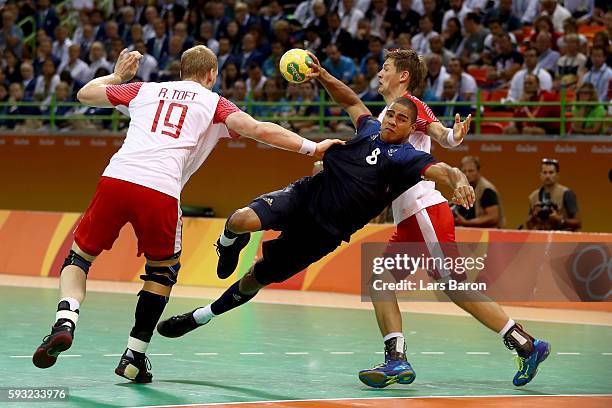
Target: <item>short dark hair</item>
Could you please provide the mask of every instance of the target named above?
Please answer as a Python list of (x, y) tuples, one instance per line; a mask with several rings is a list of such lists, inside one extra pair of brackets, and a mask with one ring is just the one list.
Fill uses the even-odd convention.
[(407, 108), (410, 112), (410, 117), (409, 115), (410, 120), (414, 123), (416, 123), (418, 111), (418, 109), (415, 103), (410, 99), (404, 97), (400, 97), (393, 101), (394, 104), (399, 104)]
[(551, 165), (555, 167), (557, 174), (560, 170), (560, 167), (559, 162), (557, 159), (547, 158), (543, 158), (541, 161), (541, 165)]
[(480, 24), (481, 22), (481, 17), (478, 13), (472, 12), (468, 12), (465, 18), (475, 23), (476, 24)]
[(480, 168), (480, 160), (478, 156), (473, 156), (470, 155), (463, 157), (461, 161), (462, 164), (469, 162), (473, 162), (479, 172)]

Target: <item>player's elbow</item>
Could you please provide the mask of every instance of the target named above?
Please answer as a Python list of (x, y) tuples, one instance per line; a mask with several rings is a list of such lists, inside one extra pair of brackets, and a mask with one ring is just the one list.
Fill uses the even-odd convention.
[(91, 105), (93, 101), (93, 97), (91, 90), (87, 87), (82, 87), (78, 92), (76, 97), (79, 102), (86, 105)]

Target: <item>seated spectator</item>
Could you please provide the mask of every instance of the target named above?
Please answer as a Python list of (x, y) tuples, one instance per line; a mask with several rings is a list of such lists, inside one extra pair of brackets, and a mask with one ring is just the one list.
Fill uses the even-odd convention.
[(323, 48), (323, 41), (315, 26), (308, 26), (304, 31), (304, 49), (313, 53), (318, 57), (322, 58)]
[(280, 41), (274, 40), (271, 44), (271, 53), (268, 57), (264, 62), (262, 66), (263, 72), (265, 76), (269, 77), (278, 75), (278, 69), (281, 58), (285, 51)]
[[(147, 82), (157, 77), (157, 73), (160, 68), (157, 61), (152, 56), (148, 54), (146, 46), (143, 40), (138, 40), (134, 45), (136, 51), (140, 52), (142, 56), (139, 62), (139, 66), (136, 74), (142, 81)], [(172, 63), (163, 68), (168, 72)], [(180, 67), (180, 60), (176, 60), (172, 62), (178, 62)]]
[(48, 36), (52, 36), (56, 27), (61, 23), (57, 15), (54, 7), (50, 5), (50, 0), (38, 0), (37, 5), (37, 11), (35, 16), (36, 26), (37, 27), (44, 29)]
[[(78, 128), (83, 128), (77, 124), (78, 120), (63, 120), (62, 117), (76, 114), (79, 108), (66, 104), (70, 102), (75, 102), (70, 92), (70, 86), (65, 82), (59, 82), (55, 89), (56, 105), (52, 108), (50, 106), (46, 106), (41, 109), (41, 113), (45, 115), (51, 115), (51, 109), (55, 110), (54, 114), (56, 115), (55, 126), (60, 129), (67, 129), (71, 128), (73, 124)], [(48, 119), (45, 124), (49, 123)]]
[(461, 44), (457, 50), (457, 55), (461, 58), (464, 65), (477, 64), (480, 59), (480, 55), (484, 49), (484, 42), (489, 32), (481, 24), (481, 18), (477, 13), (469, 12), (464, 19), (464, 27), (466, 34)]
[(563, 32), (563, 22), (568, 18), (572, 17), (571, 13), (564, 7), (562, 5), (558, 4), (558, 0), (540, 0), (541, 10), (542, 14), (546, 16), (550, 16), (554, 26), (554, 30), (557, 32)]
[(444, 40), (444, 47), (452, 52), (456, 55), (456, 53), (463, 40), (461, 24), (460, 20), (456, 18), (451, 18), (447, 23), (447, 28), (443, 31), (442, 36)]
[(163, 67), (163, 69), (167, 69), (173, 61), (180, 61), (183, 50), (184, 39), (178, 36), (172, 36), (169, 41), (168, 51), (165, 57), (162, 61), (158, 61), (160, 67)]
[(412, 47), (418, 54), (425, 55), (431, 53), (429, 42), (432, 37), (440, 34), (434, 30), (433, 22), (430, 17), (424, 14), (419, 20), (419, 33), (415, 35), (412, 39)]
[(319, 106), (313, 105), (319, 102), (318, 92), (313, 81), (307, 81), (302, 84), (289, 84), (287, 90), (288, 100), (294, 102), (300, 102), (299, 104), (291, 106), (291, 108), (289, 116), (310, 117), (314, 118), (311, 120), (290, 121), (289, 123), (292, 129), (296, 132), (308, 131), (313, 129), (318, 126)]
[(24, 34), (21, 28), (15, 24), (17, 15), (10, 10), (5, 8), (2, 12), (2, 25), (0, 33), (0, 50), (11, 50), (16, 56), (21, 57), (22, 55), (22, 45)]
[(366, 73), (366, 66), (367, 58), (372, 57), (376, 58), (379, 67), (382, 67), (384, 60), (384, 49), (383, 47), (384, 43), (382, 39), (375, 36), (371, 36), (368, 43), (368, 49), (369, 51), (364, 58), (360, 61), (360, 72), (364, 74)]
[(36, 50), (36, 57), (32, 63), (34, 70), (34, 75), (40, 75), (42, 70), (43, 63), (47, 60), (52, 60), (56, 67), (59, 65), (60, 61), (52, 55), (52, 44), (51, 39), (47, 38), (43, 38), (39, 43)]
[(118, 40), (123, 42), (119, 33), (119, 26), (116, 22), (111, 20), (105, 23), (105, 34), (104, 38), (103, 43), (107, 52), (110, 52), (113, 41)]
[[(394, 48), (405, 49), (411, 49), (411, 38), (410, 34), (406, 33), (401, 33), (396, 39), (395, 43), (396, 47)], [(431, 40), (430, 42), (430, 47), (431, 45)]]
[(461, 170), (466, 176), (471, 186), (473, 187), (476, 199), (472, 208), (466, 210), (464, 207), (453, 205), (452, 207), (455, 218), (455, 225), (459, 226), (481, 228), (503, 228), (505, 223), (501, 201), (499, 194), (494, 184), (481, 175), (480, 170), (480, 161), (478, 157), (472, 156), (465, 156), (461, 161)]
[[(458, 83), (454, 77), (449, 77), (443, 81), (443, 89), (440, 100), (442, 102), (450, 102), (448, 104), (432, 107), (433, 112), (440, 118), (442, 123), (446, 126), (452, 128), (454, 124), (454, 119), (456, 114), (459, 114), (462, 120), (473, 111), (470, 106), (455, 106), (454, 102), (467, 102), (471, 100), (465, 99), (460, 95)], [(441, 119), (443, 118), (449, 118), (447, 119)]]
[(523, 55), (514, 49), (509, 33), (503, 33), (498, 36), (496, 40), (496, 54), (493, 60), (496, 69), (488, 75), (488, 79), (494, 81), (498, 81), (503, 84), (511, 80), (515, 73), (520, 69), (524, 62)]
[(46, 60), (42, 67), (42, 73), (37, 77), (34, 92), (34, 100), (41, 102), (43, 106), (50, 104), (51, 100), (51, 96), (55, 91), (56, 86), (60, 81), (59, 75), (57, 75), (55, 66), (52, 60)]
[(442, 31), (446, 30), (448, 27), (448, 21), (452, 18), (456, 18), (460, 22), (462, 22), (467, 13), (472, 10), (466, 7), (464, 0), (449, 0), (448, 4), (451, 8), (448, 8), (444, 14), (442, 22)]
[(564, 31), (564, 35), (558, 38), (557, 43), (557, 49), (563, 52), (566, 45), (566, 38), (570, 35), (576, 35), (578, 39), (578, 51), (586, 55), (588, 43), (588, 39), (582, 34), (578, 33), (578, 27), (575, 18), (567, 18), (563, 23)]
[[(429, 41), (431, 53), (438, 54), (441, 58), (443, 65), (447, 67), (451, 60), (451, 59), (455, 58), (455, 54), (444, 47), (444, 43), (443, 39), (441, 35), (437, 35), (430, 38), (430, 43)], [(399, 48), (408, 49), (400, 46)]]
[(380, 80), (378, 76), (381, 68), (376, 57), (371, 56), (366, 59), (366, 70), (365, 77), (368, 82), (368, 87), (371, 92), (377, 92), (380, 86)]
[(342, 54), (346, 54), (347, 50), (350, 53), (350, 49), (353, 45), (351, 35), (341, 27), (341, 21), (339, 15), (335, 12), (328, 15), (327, 20), (328, 29), (322, 36), (323, 47), (327, 47), (327, 45), (332, 44), (336, 45)]
[[(8, 101), (9, 94), (7, 85), (4, 83), (0, 83), (0, 103), (3, 103)], [(0, 106), (0, 111), (3, 107), (4, 106)]]
[(609, 101), (608, 95), (609, 89), (609, 84), (612, 79), (612, 70), (606, 63), (608, 49), (601, 47), (593, 47), (591, 51), (591, 57), (592, 67), (582, 78), (581, 83), (590, 83), (595, 87), (600, 101)]
[(79, 42), (75, 42), (76, 44), (80, 44), (81, 53), (80, 54), (80, 58), (85, 62), (89, 64), (91, 62), (89, 58), (90, 53), (92, 45), (96, 42), (95, 37), (95, 33), (92, 24), (86, 24), (83, 28), (83, 39)]
[(59, 74), (66, 70), (69, 72), (72, 79), (78, 82), (83, 85), (88, 81), (89, 71), (89, 67), (87, 63), (80, 59), (80, 46), (77, 44), (72, 44), (68, 50), (69, 57), (67, 61), (63, 64), (59, 66), (58, 70)]
[(581, 23), (589, 23), (593, 16), (593, 11), (597, 2), (593, 0), (577, 0), (571, 1), (565, 0), (564, 3), (565, 8), (571, 13), (573, 19), (577, 19)]
[(55, 40), (52, 44), (52, 54), (56, 61), (60, 61), (58, 65), (64, 64), (68, 61), (69, 57), (69, 47), (73, 44), (71, 39), (68, 36), (68, 30), (63, 26), (58, 26), (55, 30)]
[(551, 45), (552, 38), (549, 32), (542, 31), (538, 35), (536, 39), (535, 46), (538, 52), (538, 61), (537, 68), (541, 68), (547, 70), (552, 76), (556, 72), (558, 60), (559, 60), (560, 56), (559, 52), (552, 50)]
[[(353, 46), (351, 52), (348, 56), (355, 59), (360, 62), (366, 56), (368, 52), (371, 27), (370, 21), (364, 18), (364, 19), (359, 20), (357, 32), (353, 39)], [(360, 73), (361, 71), (361, 65), (360, 67)]]
[(180, 61), (174, 61), (168, 68), (167, 70), (160, 71), (158, 74), (158, 79), (160, 82), (173, 81), (177, 81), (181, 79), (180, 70)]
[(14, 52), (8, 49), (6, 49), (3, 54), (3, 61), (2, 70), (4, 74), (5, 80), (10, 83), (15, 82), (21, 82), (23, 78), (22, 77), (20, 71), (20, 62)]
[(169, 45), (169, 37), (167, 34), (166, 23), (162, 20), (158, 18), (154, 21), (153, 26), (155, 32), (155, 36), (147, 41), (146, 43), (148, 54), (152, 55), (158, 62), (161, 66), (165, 66), (166, 58), (168, 53)]
[(256, 45), (255, 38), (252, 34), (248, 33), (242, 38), (242, 45), (241, 54), (239, 55), (240, 61), (240, 71), (242, 75), (245, 75), (247, 71), (247, 67), (251, 64), (255, 64), (260, 65), (263, 63), (265, 57), (261, 52), (257, 50)]
[[(433, 30), (439, 33), (442, 31), (442, 23), (444, 11), (441, 0), (422, 0), (423, 8), (423, 12), (418, 12), (422, 15), (428, 16), (433, 25)], [(461, 23), (459, 26), (462, 27)]]
[(137, 42), (141, 41), (146, 44), (146, 42), (144, 38), (144, 33), (141, 25), (137, 24), (133, 24), (131, 28), (130, 33), (130, 40), (131, 41), (126, 44), (130, 44), (128, 47), (129, 52), (134, 50), (134, 44)]
[[(378, 93), (378, 89), (370, 89), (370, 83), (363, 74), (357, 74), (350, 85), (351, 89), (355, 92), (364, 103), (371, 102), (384, 102), (383, 96)], [(384, 106), (377, 105), (375, 106), (368, 106), (372, 114), (376, 117), (382, 112)]]
[(256, 105), (253, 109), (253, 116), (260, 118), (270, 118), (265, 120), (279, 119), (285, 116), (290, 112), (291, 108), (285, 104), (284, 93), (279, 78), (268, 78), (265, 82), (261, 96), (255, 100), (258, 102), (276, 103), (273, 105)]
[(232, 100), (241, 110), (246, 111), (247, 109), (247, 102), (248, 98), (246, 84), (244, 80), (238, 79), (234, 84), (232, 91)]
[(425, 58), (426, 65), (428, 70), (426, 78), (425, 100), (430, 101), (436, 101), (441, 99), (443, 90), (444, 82), (450, 76), (443, 65), (440, 56), (437, 54), (428, 54)]
[(252, 62), (248, 67), (247, 71), (248, 77), (246, 81), (247, 90), (247, 94), (254, 99), (260, 99), (262, 91), (267, 78), (264, 76), (260, 66)]
[(338, 6), (338, 13), (341, 19), (341, 27), (345, 30), (349, 32), (352, 37), (355, 37), (357, 33), (359, 21), (365, 17), (365, 13), (355, 6), (355, 0), (342, 0)]
[(476, 81), (473, 76), (468, 73), (464, 72), (464, 69), (460, 59), (455, 57), (451, 59), (448, 65), (448, 72), (455, 80), (458, 84), (459, 88), (459, 93), (462, 99), (467, 101), (471, 100), (475, 100), (477, 89), (477, 85)]
[(215, 54), (219, 54), (219, 41), (216, 40), (214, 36), (214, 27), (209, 21), (205, 21), (200, 24), (198, 40), (204, 45), (205, 45), (215, 53)]
[(509, 35), (513, 47), (516, 47), (517, 43), (516, 37), (513, 33), (504, 31), (504, 30), (498, 19), (493, 19), (487, 22), (487, 26), (489, 33), (485, 39), (484, 44), (485, 51), (487, 51), (492, 54), (496, 54), (497, 52), (495, 40), (502, 35)]
[(112, 68), (112, 66), (106, 58), (106, 52), (102, 43), (100, 42), (95, 42), (91, 47), (89, 58), (90, 62), (89, 66), (89, 70), (88, 81), (95, 77), (96, 72), (101, 68), (102, 68), (110, 72)]
[(145, 10), (144, 15), (145, 13), (145, 22), (143, 28), (145, 43), (152, 39), (156, 37), (154, 25), (155, 25), (155, 21), (159, 19), (159, 15), (156, 7), (152, 6), (148, 6)]
[(491, 8), (486, 14), (483, 21), (490, 23), (495, 20), (499, 23), (504, 32), (509, 33), (520, 32), (523, 25), (518, 15), (513, 13), (513, 0), (500, 0), (499, 4), (499, 8)]
[(27, 100), (33, 100), (34, 92), (36, 85), (36, 81), (32, 64), (28, 61), (23, 61), (20, 66), (20, 72), (22, 79), (21, 83), (22, 87), (23, 98)]
[(586, 56), (578, 51), (579, 49), (579, 40), (577, 34), (565, 34), (565, 45), (563, 49), (563, 54), (559, 59), (557, 63), (557, 75), (560, 80), (562, 85), (567, 86), (574, 86), (577, 82), (579, 73), (583, 70), (587, 60)]
[(537, 75), (538, 79), (540, 90), (547, 91), (551, 91), (553, 83), (552, 77), (549, 72), (544, 69), (537, 67), (538, 59), (537, 49), (533, 48), (528, 48), (524, 53), (525, 67), (515, 73), (511, 80), (507, 100), (512, 101), (519, 101), (523, 88), (524, 77), (529, 74)]
[(535, 45), (537, 40), (538, 35), (542, 32), (548, 33), (551, 37), (551, 47), (553, 50), (558, 51), (557, 44), (560, 38), (561, 38), (561, 34), (554, 29), (553, 23), (550, 17), (545, 15), (539, 15), (535, 20), (533, 26), (534, 29), (532, 33), (530, 38), (525, 41), (531, 45)]
[(287, 17), (282, 6), (278, 0), (273, 0), (268, 3), (268, 5), (263, 12), (265, 18), (269, 27), (272, 27), (276, 22), (281, 20), (285, 20)]
[(135, 17), (135, 9), (131, 6), (125, 6), (119, 9), (120, 17), (120, 22), (118, 28), (119, 35), (123, 42), (127, 44), (133, 43), (133, 39), (131, 37), (131, 30), (134, 25), (138, 24)]
[[(323, 63), (323, 67), (333, 75), (336, 78), (348, 84), (352, 81), (353, 77), (357, 74), (357, 68), (354, 62), (351, 58), (342, 55), (337, 45), (333, 44), (329, 44), (326, 50), (328, 57)], [(374, 60), (376, 62), (375, 57)]]
[[(31, 102), (31, 100), (24, 97), (23, 85), (20, 83), (12, 83), (9, 87), (9, 96), (7, 100), (9, 104), (1, 108), (2, 114), (11, 116), (22, 115), (39, 115), (40, 113), (39, 109), (35, 106), (25, 106), (18, 104), (21, 102)], [(19, 130), (24, 129), (35, 129), (41, 127), (39, 121), (29, 119), (15, 118), (6, 119), (0, 120), (0, 125), (5, 128)]]
[(365, 16), (372, 22), (372, 34), (380, 37), (381, 38), (387, 38), (388, 36), (392, 36), (393, 30), (397, 23), (397, 11), (388, 6), (388, 0), (372, 0), (370, 7)]
[[(606, 107), (601, 104), (585, 106), (574, 105), (572, 111), (574, 119), (586, 119), (586, 121), (572, 121), (572, 134), (587, 135), (595, 135), (604, 134), (604, 121), (606, 117)], [(578, 90), (576, 96), (578, 102), (597, 102), (599, 101), (595, 87), (589, 82), (585, 82)]]
[[(559, 102), (559, 98), (558, 94), (540, 90), (538, 77), (532, 74), (528, 74), (524, 76), (523, 92), (518, 102)], [(519, 133), (529, 135), (559, 134), (560, 122), (543, 122), (531, 121), (529, 122), (516, 122), (504, 129), (505, 133), (510, 134), (514, 134)], [(532, 119), (539, 118), (560, 118), (561, 112), (558, 104), (553, 106), (518, 106), (515, 110), (515, 117), (523, 117)]]
[(221, 73), (221, 77), (220, 88), (221, 92), (226, 98), (233, 99), (233, 87), (235, 82), (241, 78), (240, 71), (239, 73), (238, 67), (233, 61), (229, 61), (231, 62), (226, 63)]
[(533, 191), (529, 196), (529, 217), (526, 223), (526, 228), (532, 230), (560, 230), (575, 231), (581, 228), (581, 222), (575, 193), (569, 188), (558, 183), (559, 173), (559, 162), (554, 159), (543, 159), (541, 163), (540, 177), (542, 181), (543, 185), (539, 188)]
[(412, 36), (418, 33), (418, 28), (419, 24), (420, 14), (412, 9), (412, 0), (401, 0), (398, 2), (399, 10), (399, 15), (398, 15), (393, 28), (393, 33), (395, 38), (396, 38), (403, 33), (408, 33)]

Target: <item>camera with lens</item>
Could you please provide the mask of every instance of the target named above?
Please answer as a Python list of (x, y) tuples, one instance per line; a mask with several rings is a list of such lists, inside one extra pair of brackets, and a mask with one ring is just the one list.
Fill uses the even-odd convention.
[(547, 220), (552, 212), (558, 210), (558, 206), (550, 199), (550, 194), (543, 190), (541, 190), (540, 195), (540, 209), (537, 214), (537, 217), (543, 221)]

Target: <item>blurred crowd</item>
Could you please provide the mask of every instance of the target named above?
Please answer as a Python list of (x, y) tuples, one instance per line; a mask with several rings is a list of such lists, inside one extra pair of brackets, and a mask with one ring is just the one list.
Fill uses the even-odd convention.
[[(294, 85), (280, 79), (278, 62), (285, 51), (292, 48), (308, 49), (317, 55), (327, 70), (351, 86), (364, 101), (383, 101), (378, 92), (378, 73), (382, 66), (385, 48), (413, 48), (424, 56), (428, 71), (426, 83), (415, 93), (427, 102), (475, 102), (478, 87), (483, 91), (480, 99), (493, 101), (550, 102), (559, 101), (562, 88), (570, 100), (591, 101), (592, 105), (569, 108), (568, 115), (583, 119), (572, 124), (572, 132), (578, 134), (604, 134), (608, 128), (603, 120), (608, 113), (612, 76), (612, 8), (607, 0), (309, 0), (303, 1), (119, 0), (111, 1), (69, 0), (59, 7), (48, 0), (0, 0), (2, 69), (0, 75), (0, 101), (8, 103), (0, 109), (0, 114), (34, 115), (49, 112), (51, 96), (60, 102), (73, 102), (78, 89), (93, 78), (111, 73), (121, 49), (138, 50), (143, 56), (135, 81), (164, 81), (180, 79), (180, 53), (194, 45), (205, 44), (218, 55), (219, 76), (215, 90), (246, 109), (251, 101), (285, 103), (253, 106), (252, 111), (256, 116), (277, 119), (299, 116), (305, 119), (285, 122), (296, 130), (307, 130), (318, 125), (319, 107), (319, 91), (314, 83)], [(536, 123), (525, 120), (502, 126), (505, 133), (559, 134), (559, 122)], [(522, 106), (509, 115), (526, 118), (561, 117), (560, 106)], [(110, 114), (110, 110), (63, 105), (55, 108), (57, 117), (73, 114)], [(473, 111), (474, 105), (434, 107), (435, 114), (446, 117), (459, 113), (463, 116)], [(41, 126), (36, 122), (1, 119), (0, 127)], [(59, 128), (94, 126), (88, 121), (59, 121)], [(35, 48), (23, 42), (31, 32), (36, 36)], [(30, 16), (35, 22), (35, 29), (30, 23), (18, 24)], [(326, 115), (340, 115), (339, 110), (326, 109)], [(36, 102), (26, 106), (14, 105), (22, 101)]]

